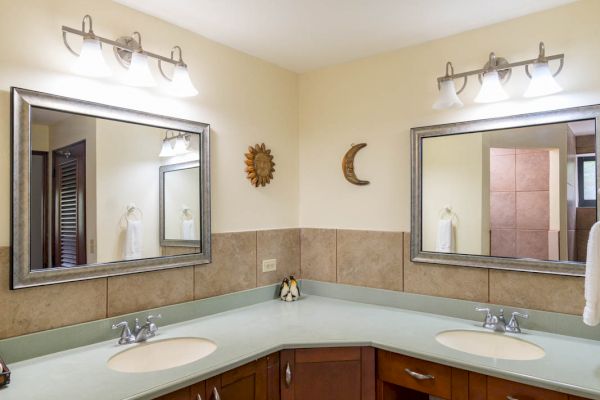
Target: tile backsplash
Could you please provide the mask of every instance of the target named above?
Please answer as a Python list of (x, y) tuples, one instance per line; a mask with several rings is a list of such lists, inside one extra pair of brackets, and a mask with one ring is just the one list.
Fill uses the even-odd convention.
[[(0, 247), (0, 302), (7, 311), (0, 314), (0, 339), (119, 315), (132, 312), (235, 292), (276, 283), (285, 275), (293, 273), (302, 278), (451, 298), (572, 314), (580, 314), (583, 307), (583, 278), (430, 264), (412, 263), (409, 255), (410, 233), (390, 232), (304, 228), (212, 234), (212, 263), (205, 265), (17, 290), (9, 291), (9, 247)], [(262, 273), (262, 259), (277, 259), (277, 271)]]

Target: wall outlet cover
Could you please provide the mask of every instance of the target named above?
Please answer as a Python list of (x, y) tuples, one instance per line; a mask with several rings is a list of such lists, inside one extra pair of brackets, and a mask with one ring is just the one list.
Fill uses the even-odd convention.
[(262, 261), (262, 271), (265, 272), (269, 272), (276, 271), (277, 260), (275, 259), (268, 259)]

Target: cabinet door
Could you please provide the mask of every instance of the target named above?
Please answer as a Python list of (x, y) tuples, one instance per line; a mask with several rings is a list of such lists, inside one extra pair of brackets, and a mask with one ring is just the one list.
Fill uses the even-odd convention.
[(206, 381), (206, 400), (267, 400), (267, 358), (263, 358), (219, 375)]
[(568, 396), (565, 394), (526, 385), (497, 378), (489, 377), (487, 379), (487, 384), (488, 400), (504, 400), (514, 398), (512, 399), (525, 400), (567, 400)]
[(189, 399), (192, 400), (207, 400), (206, 391), (206, 382), (202, 381), (191, 386), (190, 396)]
[(156, 400), (189, 400), (190, 398), (190, 387), (187, 387), (176, 391), (162, 396), (155, 399)]
[(286, 350), (281, 352), (280, 360), (281, 378), (281, 400), (375, 400), (375, 354), (373, 349), (367, 348), (353, 347), (355, 348), (327, 348)]

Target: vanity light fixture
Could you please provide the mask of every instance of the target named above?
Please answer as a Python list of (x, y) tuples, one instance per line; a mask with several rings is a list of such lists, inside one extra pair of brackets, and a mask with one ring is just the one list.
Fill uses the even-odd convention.
[[(510, 98), (502, 86), (510, 79), (513, 68), (524, 66), (526, 74), (532, 79), (523, 97), (543, 96), (559, 92), (563, 89), (553, 78), (560, 73), (564, 65), (564, 54), (546, 56), (544, 42), (539, 43), (539, 54), (537, 58), (518, 62), (510, 63), (502, 57), (498, 57), (492, 52), (487, 63), (481, 69), (455, 74), (451, 63), (447, 63), (445, 76), (437, 78), (440, 95), (433, 105), (433, 109), (443, 109), (455, 107), (460, 107), (462, 103), (457, 95), (463, 91), (466, 85), (468, 76), (477, 75), (482, 86), (474, 100), (478, 103), (490, 103), (505, 100)], [(560, 60), (560, 65), (554, 74), (550, 71), (549, 62), (555, 60)], [(461, 89), (456, 91), (453, 80), (464, 79)]]
[[(126, 36), (113, 40), (95, 35), (92, 29), (92, 19), (90, 15), (85, 15), (82, 22), (82, 30), (62, 26), (63, 41), (68, 50), (78, 57), (76, 68), (77, 72), (81, 74), (95, 77), (108, 76), (111, 72), (103, 58), (101, 44), (111, 45), (117, 59), (122, 66), (128, 69), (126, 82), (132, 86), (149, 87), (157, 85), (149, 65), (150, 59), (157, 60), (160, 73), (170, 82), (169, 86), (173, 94), (181, 97), (194, 96), (199, 93), (191, 81), (187, 65), (183, 62), (181, 49), (178, 45), (174, 47), (169, 58), (144, 50), (141, 44), (141, 36), (139, 32), (134, 32), (132, 36)], [(67, 38), (68, 33), (83, 37), (81, 52), (77, 53), (69, 44)], [(174, 66), (172, 79), (168, 77), (163, 70), (163, 62)], [(173, 57), (176, 48), (179, 52), (178, 60)], [(86, 32), (86, 21), (89, 27)]]
[[(189, 134), (185, 134), (181, 132), (176, 133), (172, 131), (167, 130), (161, 146), (161, 150), (159, 154), (160, 158), (172, 157), (186, 154), (190, 152), (189, 148), (191, 142)], [(169, 132), (173, 132), (174, 133), (169, 137)]]

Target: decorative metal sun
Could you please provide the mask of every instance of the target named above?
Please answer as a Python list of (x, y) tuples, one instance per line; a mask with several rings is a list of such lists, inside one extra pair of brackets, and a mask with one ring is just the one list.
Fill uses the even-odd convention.
[(264, 143), (258, 145), (257, 143), (254, 147), (250, 146), (248, 149), (248, 153), (245, 153), (246, 158), (245, 162), (246, 166), (247, 177), (253, 186), (258, 187), (259, 185), (265, 187), (273, 178), (274, 167), (273, 156), (270, 149), (267, 149)]

